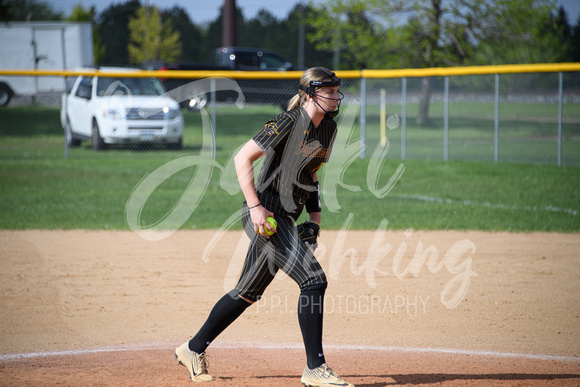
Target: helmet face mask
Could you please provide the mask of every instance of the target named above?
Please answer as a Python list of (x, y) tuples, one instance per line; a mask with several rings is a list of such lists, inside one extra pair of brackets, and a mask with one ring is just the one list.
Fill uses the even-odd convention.
[(333, 118), (337, 116), (339, 112), (341, 102), (344, 97), (343, 93), (339, 91), (337, 93), (339, 94), (339, 98), (330, 98), (316, 93), (311, 95), (315, 95), (320, 98), (327, 99), (335, 101), (337, 101), (337, 105), (336, 109), (331, 111), (327, 111), (315, 101), (325, 112), (325, 118)]
[(323, 68), (318, 68), (325, 72), (329, 76), (330, 80), (321, 81), (317, 81), (311, 80), (308, 88), (300, 83), (299, 89), (303, 91), (311, 97), (315, 95), (321, 98), (336, 100), (338, 101), (337, 108), (333, 111), (327, 111), (323, 108), (315, 101), (325, 112), (325, 118), (333, 118), (337, 116), (339, 112), (341, 100), (345, 97), (339, 90), (338, 93), (341, 96), (337, 99), (325, 97), (317, 93), (316, 90), (325, 87), (336, 87), (341, 85), (341, 79), (336, 76), (334, 72), (331, 72)]

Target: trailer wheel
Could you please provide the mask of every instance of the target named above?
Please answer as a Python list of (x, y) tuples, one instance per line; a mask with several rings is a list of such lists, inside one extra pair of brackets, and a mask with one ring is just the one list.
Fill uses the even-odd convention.
[(14, 94), (12, 90), (8, 85), (4, 83), (0, 83), (0, 106), (4, 106), (8, 105)]

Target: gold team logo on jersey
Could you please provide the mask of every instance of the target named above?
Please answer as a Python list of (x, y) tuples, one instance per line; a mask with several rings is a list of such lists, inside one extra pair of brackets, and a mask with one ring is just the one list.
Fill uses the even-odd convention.
[(304, 157), (313, 157), (326, 158), (328, 152), (327, 148), (322, 147), (318, 141), (310, 142), (302, 141), (299, 147), (294, 154), (298, 155), (303, 154)]
[(277, 127), (276, 123), (272, 122), (268, 123), (264, 126), (264, 129), (267, 135), (272, 136), (270, 135), (278, 134)]

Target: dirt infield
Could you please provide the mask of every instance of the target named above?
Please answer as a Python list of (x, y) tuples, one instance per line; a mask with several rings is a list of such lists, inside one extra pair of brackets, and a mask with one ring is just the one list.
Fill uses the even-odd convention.
[[(416, 385), (580, 385), (580, 235), (547, 233), (408, 232), (323, 232), (317, 254), (330, 280), (325, 303), (325, 353), (330, 365), (344, 377), (359, 386)], [(196, 332), (217, 299), (234, 284), (248, 242), (241, 232), (180, 231), (161, 241), (151, 242), (132, 232), (82, 231), (1, 231), (0, 236), (0, 386), (30, 385), (172, 386), (191, 385), (186, 369), (177, 365), (172, 350)], [(214, 386), (297, 386), (305, 360), (296, 314), (297, 285), (280, 274), (260, 302), (253, 306), (209, 348), (210, 371), (217, 379)]]

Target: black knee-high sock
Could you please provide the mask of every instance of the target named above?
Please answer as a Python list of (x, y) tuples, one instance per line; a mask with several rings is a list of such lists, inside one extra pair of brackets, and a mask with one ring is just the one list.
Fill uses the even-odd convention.
[(298, 304), (298, 318), (304, 342), (307, 358), (307, 366), (311, 369), (318, 367), (325, 363), (322, 345), (323, 322), (324, 302), (324, 297), (325, 289), (307, 290), (301, 292)]
[(205, 323), (198, 332), (189, 342), (189, 349), (199, 354), (203, 353), (212, 341), (221, 333), (247, 309), (251, 304), (238, 296), (228, 293), (221, 298), (215, 305), (209, 315)]

